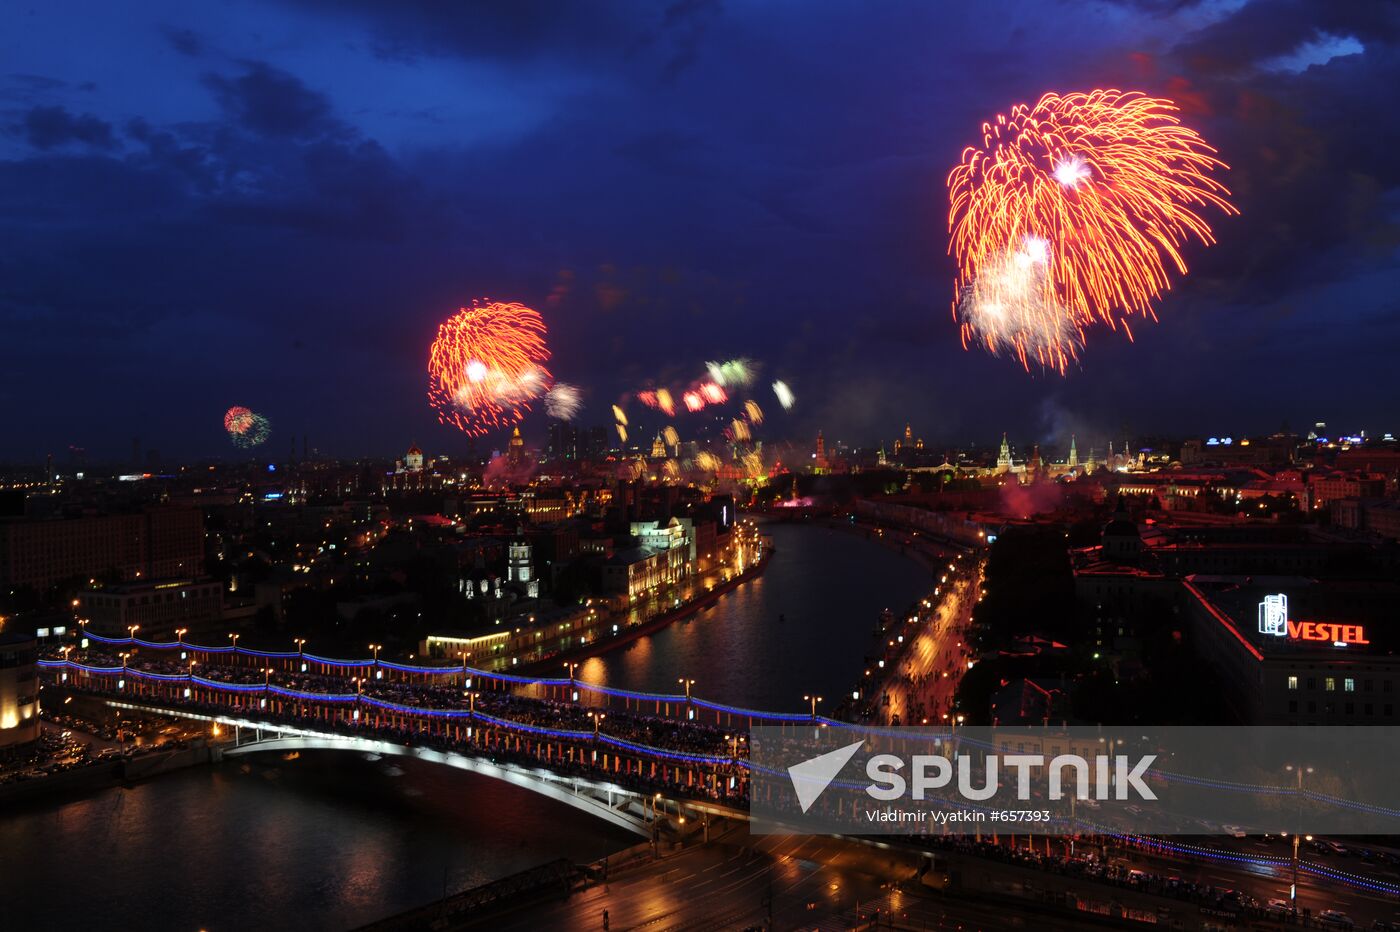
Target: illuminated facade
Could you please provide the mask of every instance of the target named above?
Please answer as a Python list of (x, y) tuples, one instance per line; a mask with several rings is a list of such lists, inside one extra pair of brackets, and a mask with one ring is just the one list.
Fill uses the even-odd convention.
[(523, 586), (527, 598), (534, 599), (539, 597), (539, 581), (533, 576), (532, 559), (532, 548), (530, 543), (522, 538), (518, 538), (510, 544), (508, 555), (508, 581)]
[(35, 741), (39, 734), (39, 715), (38, 682), (36, 674), (37, 642), (32, 635), (0, 632), (0, 748)]
[(1400, 722), (1400, 658), (1392, 652), (1395, 645), (1385, 628), (1369, 623), (1388, 614), (1400, 587), (1369, 585), (1363, 590), (1349, 583), (1328, 584), (1304, 577), (1278, 577), (1198, 576), (1183, 581), (1183, 615), (1203, 660), (1214, 668), (1224, 690), (1223, 701), (1241, 723), (1266, 725), (1393, 724)]

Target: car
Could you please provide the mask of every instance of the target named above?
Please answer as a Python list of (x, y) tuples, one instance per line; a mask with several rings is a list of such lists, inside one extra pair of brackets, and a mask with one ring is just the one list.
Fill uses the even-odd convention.
[(1275, 898), (1269, 900), (1266, 908), (1269, 913), (1274, 914), (1288, 914), (1292, 912), (1292, 906), (1289, 901)]
[(1247, 833), (1241, 827), (1229, 824), (1225, 824), (1220, 827), (1224, 833), (1236, 838), (1245, 838)]
[(1347, 914), (1341, 911), (1329, 909), (1321, 911), (1318, 915), (1318, 921), (1324, 925), (1335, 928), (1344, 929), (1350, 929), (1354, 928), (1354, 922)]

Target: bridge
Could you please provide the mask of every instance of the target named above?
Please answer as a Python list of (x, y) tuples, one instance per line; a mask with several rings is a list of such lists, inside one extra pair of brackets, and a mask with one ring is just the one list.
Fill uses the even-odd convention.
[[(711, 818), (747, 819), (752, 765), (741, 729), (759, 721), (795, 728), (852, 727), (847, 723), (812, 714), (762, 712), (712, 703), (690, 695), (659, 695), (612, 689), (565, 678), (539, 680), (459, 667), (418, 667), (375, 660), (343, 661), (307, 655), (86, 636), (87, 647), (73, 646), (38, 662), (44, 678), (56, 686), (94, 696), (114, 708), (198, 720), (233, 729), (233, 746), (220, 749), (227, 755), (324, 749), (409, 757), (491, 776), (552, 798), (645, 837), (708, 828)], [(1267, 874), (1288, 859), (1132, 835), (1116, 835), (1118, 841), (1172, 857), (1246, 864)], [(1389, 898), (1400, 894), (1400, 884), (1302, 860), (1298, 869), (1319, 884), (1338, 883)], [(1065, 827), (1069, 833), (1102, 834), (1108, 830), (1080, 817)]]
[(644, 837), (651, 837), (687, 811), (704, 815), (744, 817), (742, 810), (663, 798), (605, 780), (557, 773), (545, 767), (529, 767), (466, 750), (441, 750), (386, 740), (368, 735), (350, 735), (265, 721), (255, 717), (190, 710), (176, 705), (107, 699), (105, 704), (114, 709), (210, 723), (232, 733), (232, 741), (218, 749), (218, 757), (228, 758), (257, 753), (280, 753), (308, 750), (350, 751), (368, 755), (409, 757), (498, 779), (554, 799)]
[(711, 702), (693, 695), (650, 694), (598, 686), (569, 678), (528, 678), (458, 666), (407, 665), (377, 660), (340, 660), (296, 652), (260, 652), (234, 646), (213, 648), (185, 643), (106, 638), (85, 632), (82, 641), (38, 662), (44, 676), (52, 685), (97, 697), (111, 707), (209, 722), (232, 731), (233, 744), (222, 751), (228, 757), (264, 751), (327, 749), (412, 757), (505, 780), (580, 809), (646, 837), (662, 829), (684, 831), (715, 816), (746, 818), (750, 780), (746, 731), (756, 722), (810, 727), (845, 724), (811, 714), (762, 712)]

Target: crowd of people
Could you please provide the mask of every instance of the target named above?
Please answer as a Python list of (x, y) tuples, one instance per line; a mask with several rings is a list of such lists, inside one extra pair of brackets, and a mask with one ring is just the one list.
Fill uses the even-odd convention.
[[(657, 772), (671, 774), (670, 780), (650, 778), (650, 767), (642, 773), (607, 772), (611, 781), (639, 783), (638, 790), (675, 792), (678, 781), (689, 794), (742, 801), (747, 790), (747, 771), (737, 758), (747, 757), (747, 741), (711, 725), (625, 710), (595, 708), (585, 704), (524, 696), (503, 690), (468, 690), (460, 681), (412, 682), (374, 676), (346, 677), (232, 664), (193, 664), (153, 651), (126, 657), (125, 666), (135, 674), (156, 674), (170, 679), (131, 677), (132, 684), (120, 686), (113, 674), (93, 676), (80, 683), (87, 691), (130, 694), (137, 682), (144, 689), (179, 690), (182, 705), (227, 712), (231, 704), (258, 703), (258, 719), (287, 725), (304, 724), (318, 706), (341, 709), (339, 716), (317, 718), (317, 728), (358, 735), (370, 726), (378, 737), (443, 750), (462, 750), (462, 729), (473, 724), (472, 747), (497, 759), (538, 765), (539, 738), (574, 751), (549, 757), (552, 770), (582, 774), (599, 770), (597, 750), (641, 760), (658, 757), (668, 763)], [(123, 666), (122, 656), (91, 648), (72, 660), (89, 666), (113, 668)], [(267, 687), (268, 694), (221, 692), (192, 678), (212, 683)], [(472, 711), (476, 715), (452, 718), (457, 728), (445, 727), (439, 711)], [(351, 694), (362, 713), (360, 721), (344, 714)], [(484, 740), (493, 730), (501, 735), (526, 738), (521, 742)], [(323, 700), (287, 694), (276, 690), (324, 696)], [(698, 755), (708, 760), (689, 762), (683, 755)], [(544, 737), (531, 729), (549, 729)]]

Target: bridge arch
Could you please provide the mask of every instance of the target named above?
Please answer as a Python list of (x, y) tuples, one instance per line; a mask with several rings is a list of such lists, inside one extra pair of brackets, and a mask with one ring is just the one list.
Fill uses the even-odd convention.
[(474, 755), (401, 745), (379, 739), (313, 734), (286, 735), (281, 734), (223, 749), (223, 757), (233, 757), (265, 752), (283, 752), (307, 750), (351, 751), (389, 756), (410, 757), (479, 774), (504, 781), (566, 804), (644, 837), (651, 837), (651, 819), (640, 814), (644, 808), (641, 794), (612, 785), (558, 775), (546, 770), (499, 763)]
[(256, 753), (313, 750), (345, 751), (414, 758), (499, 779), (563, 803), (646, 838), (651, 838), (656, 811), (644, 794), (611, 783), (558, 774), (547, 769), (494, 761), (474, 754), (403, 745), (380, 739), (321, 732), (301, 727), (267, 723), (234, 715), (212, 714), (108, 700), (109, 706), (215, 723), (234, 730), (236, 744), (216, 749), (221, 757), (237, 757)]

